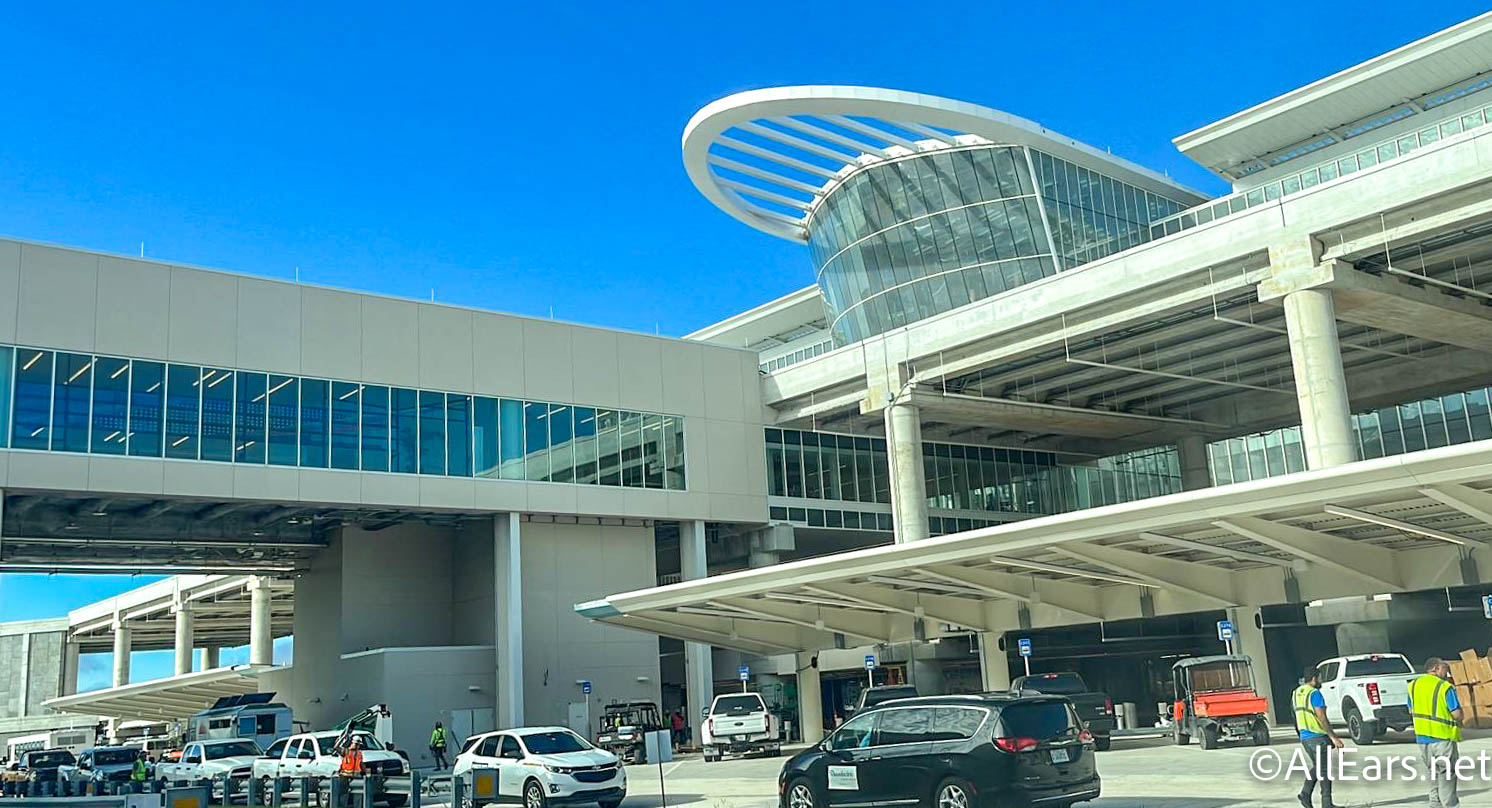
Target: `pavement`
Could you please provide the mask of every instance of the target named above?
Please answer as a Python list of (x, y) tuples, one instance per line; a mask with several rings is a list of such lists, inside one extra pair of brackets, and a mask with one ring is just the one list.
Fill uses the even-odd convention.
[[(1263, 781), (1250, 774), (1250, 759), (1257, 754), (1277, 754), (1286, 762), (1299, 746), (1289, 731), (1277, 731), (1270, 747), (1234, 746), (1205, 751), (1195, 744), (1178, 748), (1167, 738), (1115, 739), (1111, 750), (1099, 754), (1099, 770), (1103, 780), (1103, 797), (1080, 805), (1105, 808), (1296, 808), (1301, 777), (1291, 776), (1288, 781)], [(782, 758), (734, 758), (708, 764), (692, 755), (661, 766), (669, 806), (697, 808), (772, 808), (777, 805), (776, 784), (778, 771), (795, 749), (785, 749)], [(1423, 783), (1403, 780), (1408, 771), (1399, 761), (1407, 757), (1417, 758), (1418, 749), (1411, 735), (1393, 733), (1370, 747), (1354, 748), (1347, 757), (1358, 780), (1337, 782), (1334, 800), (1346, 808), (1424, 805), (1427, 791)], [(1461, 783), (1462, 805), (1468, 808), (1492, 807), (1492, 733), (1471, 731), (1461, 746), (1462, 755), (1473, 759), (1484, 753), (1485, 769), (1475, 781)], [(665, 805), (659, 784), (659, 766), (628, 766), (629, 796), (623, 808), (659, 808)], [(1394, 764), (1397, 779), (1375, 782), (1366, 781), (1372, 767), (1382, 771)]]

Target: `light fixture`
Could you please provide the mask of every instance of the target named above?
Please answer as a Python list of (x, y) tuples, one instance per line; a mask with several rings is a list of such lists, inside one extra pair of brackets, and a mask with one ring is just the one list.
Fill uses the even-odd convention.
[(129, 363), (125, 362), (115, 372), (110, 375), (109, 379), (116, 379), (127, 371), (129, 367)]
[(90, 369), (94, 363), (91, 359), (72, 374), (65, 383), (70, 384)]
[(1393, 518), (1355, 509), (1332, 505), (1326, 505), (1323, 509), (1326, 513), (1363, 522), (1374, 524), (1462, 546), (1468, 544), (1469, 540), (1451, 533)]
[(172, 442), (170, 446), (174, 447), (178, 446), (190, 439), (190, 436), (184, 435)]
[(32, 366), (36, 364), (44, 354), (44, 352), (38, 352), (30, 358), (21, 368), (22, 371), (29, 371)]
[(153, 383), (150, 387), (146, 389), (145, 393), (152, 393), (159, 389), (162, 383), (158, 381)]

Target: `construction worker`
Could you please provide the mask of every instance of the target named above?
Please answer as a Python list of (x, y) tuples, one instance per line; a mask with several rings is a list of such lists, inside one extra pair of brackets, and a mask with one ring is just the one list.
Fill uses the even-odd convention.
[(141, 755), (136, 757), (133, 763), (130, 776), (131, 786), (131, 791), (135, 793), (139, 793), (143, 791), (145, 782), (149, 779), (149, 772), (145, 757), (142, 753)]
[(1432, 657), (1425, 662), (1425, 673), (1410, 683), (1409, 707), (1425, 773), (1429, 782), (1429, 804), (1431, 808), (1455, 808), (1459, 803), (1455, 770), (1458, 757), (1458, 745), (1464, 714), (1450, 677), (1450, 665), (1440, 658)]
[(436, 770), (447, 768), (446, 751), (448, 743), (446, 731), (441, 722), (436, 721), (429, 742), (429, 749), (435, 761)]
[(1304, 808), (1312, 808), (1312, 795), (1319, 783), (1322, 808), (1337, 808), (1332, 799), (1332, 782), (1330, 777), (1329, 758), (1330, 748), (1343, 748), (1343, 742), (1335, 733), (1327, 718), (1324, 698), (1320, 692), (1320, 672), (1314, 665), (1305, 669), (1302, 683), (1293, 693), (1292, 702), (1296, 727), (1302, 744), (1310, 762), (1306, 782), (1297, 799)]

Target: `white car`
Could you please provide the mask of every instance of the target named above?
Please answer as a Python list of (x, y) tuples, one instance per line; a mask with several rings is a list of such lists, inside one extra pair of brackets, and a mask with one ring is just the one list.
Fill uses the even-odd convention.
[[(329, 731), (295, 735), (273, 742), (263, 755), (253, 763), (252, 776), (260, 782), (264, 793), (269, 793), (272, 779), (280, 777), (296, 780), (303, 777), (329, 778), (336, 775), (341, 765), (341, 757), (332, 750), (340, 731)], [(361, 740), (364, 769), (387, 777), (401, 777), (409, 774), (408, 765), (400, 755), (387, 749), (369, 732), (355, 732), (354, 737)], [(408, 795), (386, 792), (378, 797), (378, 801), (392, 808), (400, 808), (408, 801)]]
[(726, 753), (762, 752), (768, 756), (778, 756), (781, 748), (780, 725), (768, 710), (762, 697), (758, 693), (749, 692), (716, 696), (700, 731), (705, 762), (718, 761)]
[(202, 779), (216, 779), (226, 774), (236, 780), (245, 780), (251, 776), (254, 765), (264, 754), (256, 742), (251, 739), (240, 738), (213, 740), (188, 743), (183, 749), (179, 760), (175, 762), (163, 762), (156, 764), (155, 777), (173, 784), (190, 782)]
[(617, 755), (595, 747), (569, 729), (560, 727), (538, 727), (505, 730), (478, 735), (467, 739), (454, 762), (453, 775), (468, 777), (473, 769), (494, 769), (497, 773), (497, 803), (521, 803), (525, 808), (594, 803), (606, 808), (617, 808), (626, 796), (626, 772)]
[(1327, 718), (1334, 726), (1346, 726), (1354, 742), (1361, 746), (1370, 744), (1390, 729), (1401, 731), (1413, 726), (1407, 702), (1410, 684), (1416, 675), (1411, 663), (1401, 654), (1385, 653), (1381, 654), (1363, 654), (1332, 658), (1321, 661), (1317, 667), (1322, 682), (1321, 691), (1326, 707)]

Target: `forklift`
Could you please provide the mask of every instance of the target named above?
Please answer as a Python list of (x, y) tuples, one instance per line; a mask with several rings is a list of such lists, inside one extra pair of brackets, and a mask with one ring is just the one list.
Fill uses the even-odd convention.
[(1182, 659), (1172, 667), (1174, 694), (1171, 719), (1175, 745), (1188, 745), (1193, 735), (1197, 736), (1203, 749), (1215, 749), (1221, 742), (1247, 741), (1260, 746), (1269, 744), (1268, 707), (1267, 699), (1257, 693), (1253, 680), (1251, 658), (1245, 655), (1215, 655)]
[(665, 729), (658, 705), (649, 701), (631, 701), (610, 704), (605, 707), (596, 741), (599, 747), (614, 754), (625, 763), (634, 763), (642, 758), (645, 745), (645, 733)]

